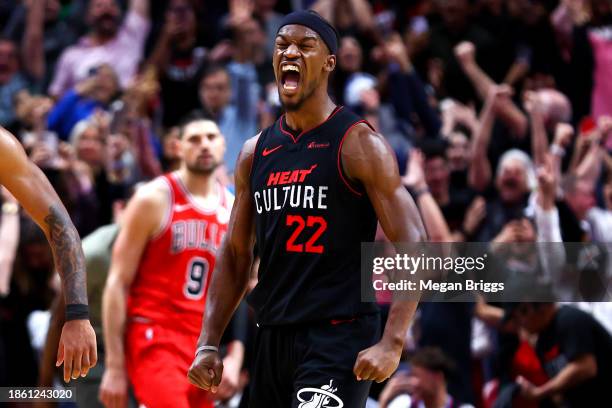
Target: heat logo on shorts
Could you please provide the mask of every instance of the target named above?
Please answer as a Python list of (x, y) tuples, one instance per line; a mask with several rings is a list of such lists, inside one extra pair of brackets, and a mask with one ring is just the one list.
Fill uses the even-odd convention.
[(320, 388), (308, 387), (303, 388), (298, 391), (296, 396), (300, 404), (297, 408), (341, 408), (345, 405), (343, 402), (335, 393), (338, 389), (333, 387), (333, 380), (330, 380), (330, 383), (322, 386)]

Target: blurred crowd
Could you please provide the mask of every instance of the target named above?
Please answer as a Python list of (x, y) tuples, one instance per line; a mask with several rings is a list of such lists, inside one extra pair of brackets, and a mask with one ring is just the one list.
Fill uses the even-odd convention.
[[(601, 249), (599, 264), (608, 265), (607, 251), (612, 235), (612, 0), (597, 0), (199, 0), (0, 0), (0, 124), (18, 137), (31, 160), (42, 169), (60, 195), (84, 241), (87, 258), (92, 323), (101, 331), (99, 308), (115, 230), (104, 229), (119, 222), (122, 209), (137, 185), (176, 168), (180, 160), (177, 149), (178, 125), (184, 116), (198, 112), (216, 121), (227, 142), (227, 153), (219, 178), (230, 187), (235, 163), (243, 142), (278, 119), (281, 109), (271, 63), (275, 34), (284, 13), (310, 7), (334, 24), (342, 38), (329, 90), (334, 100), (364, 116), (388, 141), (395, 151), (403, 183), (413, 193), (431, 241), (503, 243), (570, 242), (590, 243)], [(612, 384), (612, 305), (604, 302), (568, 305), (524, 303), (509, 309), (481, 301), (474, 303), (423, 303), (406, 341), (405, 360), (390, 382), (372, 387), (372, 407), (431, 407), (471, 405), (477, 407), (551, 407), (604, 406), (590, 403), (604, 396), (602, 384)], [(59, 285), (45, 237), (25, 215), (4, 204), (0, 226), (0, 385), (50, 385), (59, 381), (49, 358), (47, 328), (55, 323), (49, 316)], [(580, 371), (579, 381), (556, 390), (554, 381), (567, 366)], [(246, 380), (222, 403), (237, 407)], [(612, 280), (605, 267), (597, 276), (606, 288)], [(2, 190), (2, 203), (14, 203), (14, 198)], [(560, 253), (561, 262), (579, 262)]]

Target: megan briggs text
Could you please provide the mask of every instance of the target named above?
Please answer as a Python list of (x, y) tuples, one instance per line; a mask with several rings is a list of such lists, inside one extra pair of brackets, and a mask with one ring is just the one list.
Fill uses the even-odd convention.
[(445, 292), (466, 291), (478, 291), (490, 293), (500, 292), (504, 290), (504, 283), (500, 282), (486, 282), (482, 280), (478, 281), (468, 279), (462, 282), (437, 282), (433, 280), (421, 280), (415, 281), (403, 279), (396, 282), (386, 282), (380, 279), (373, 280), (373, 288), (377, 291), (435, 291), (443, 293)]

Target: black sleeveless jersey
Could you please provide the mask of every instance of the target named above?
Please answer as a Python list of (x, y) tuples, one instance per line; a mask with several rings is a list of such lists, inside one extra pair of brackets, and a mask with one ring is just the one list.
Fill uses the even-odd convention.
[(378, 311), (374, 303), (361, 303), (360, 251), (362, 242), (372, 242), (375, 237), (377, 218), (368, 197), (363, 189), (348, 180), (342, 169), (340, 153), (344, 138), (352, 127), (366, 122), (344, 107), (337, 107), (324, 123), (296, 136), (289, 131), (284, 115), (270, 127), (261, 132), (255, 151), (250, 181), (255, 210), (256, 238), (260, 260), (258, 285), (247, 298), (255, 310), (259, 324), (291, 324), (327, 319), (349, 318)]

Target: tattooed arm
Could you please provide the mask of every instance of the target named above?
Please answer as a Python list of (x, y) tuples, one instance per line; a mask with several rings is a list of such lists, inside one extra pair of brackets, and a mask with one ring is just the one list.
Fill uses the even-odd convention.
[(66, 304), (87, 304), (86, 283), (84, 260), (80, 239), (76, 230), (71, 221), (69, 216), (58, 198), (57, 204), (51, 204), (48, 208), (48, 213), (44, 218), (45, 226), (42, 227), (47, 235), (54, 257), (56, 269), (62, 278), (64, 290), (66, 294), (65, 299)]
[[(45, 233), (53, 252), (56, 269), (62, 278), (64, 298), (67, 305), (76, 304), (87, 304), (86, 280), (83, 254), (78, 234), (58, 196), (40, 169), (28, 160), (19, 142), (8, 132), (0, 127), (0, 184), (4, 185), (17, 199), (28, 213)], [(65, 380), (87, 374), (89, 368), (95, 365), (97, 359), (95, 337), (94, 331), (87, 319), (68, 321), (64, 326), (58, 352), (57, 366), (64, 362), (64, 376)]]

